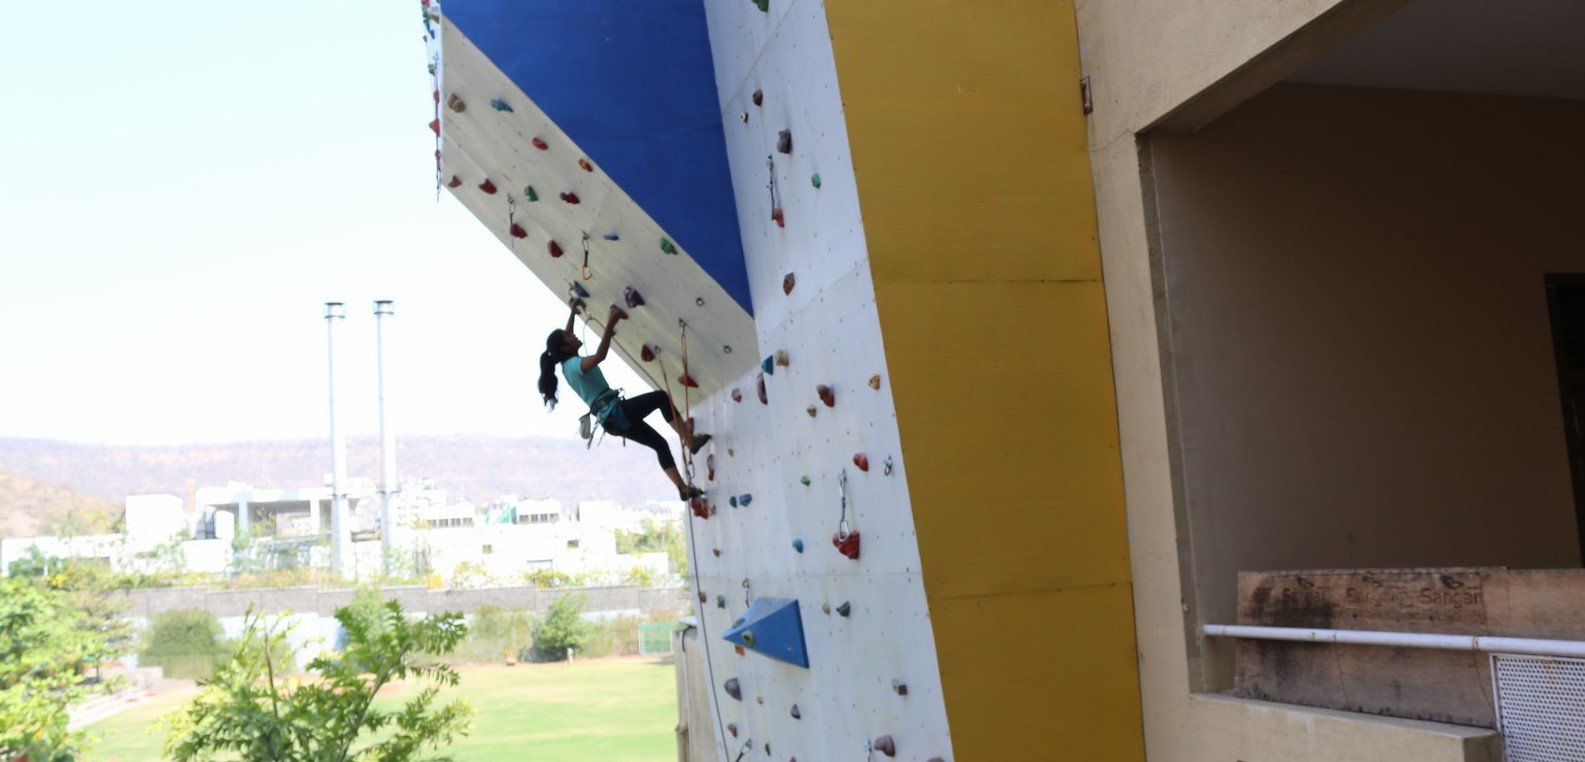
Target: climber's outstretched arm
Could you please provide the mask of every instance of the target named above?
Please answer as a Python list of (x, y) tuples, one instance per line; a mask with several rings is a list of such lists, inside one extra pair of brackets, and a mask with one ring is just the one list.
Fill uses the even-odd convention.
[(565, 329), (569, 334), (573, 331), (576, 317), (584, 304), (582, 300), (576, 297), (571, 297), (568, 303), (571, 309)]
[(580, 366), (583, 371), (587, 372), (596, 366), (606, 358), (615, 330), (616, 323), (628, 316), (618, 306), (612, 305), (598, 347), (595, 353), (589, 356), (582, 358)]

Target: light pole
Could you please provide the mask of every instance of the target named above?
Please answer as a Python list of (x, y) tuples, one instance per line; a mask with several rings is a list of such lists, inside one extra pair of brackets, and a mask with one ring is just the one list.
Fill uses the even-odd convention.
[(386, 417), (383, 354), (383, 318), (394, 315), (393, 300), (375, 300), (374, 305), (376, 325), (377, 375), (379, 430), (381, 445), (381, 483), (380, 487), (381, 507), (380, 531), (381, 541), (381, 567), (388, 575), (391, 571), (393, 520), (392, 501), (393, 495), (399, 488), (396, 482), (394, 447), (394, 437), (386, 425)]
[(336, 382), (334, 358), (334, 328), (336, 321), (345, 319), (345, 308), (342, 302), (326, 302), (324, 316), (327, 326), (330, 434), (332, 455), (332, 514), (331, 518), (332, 546), (331, 567), (344, 577), (350, 576), (349, 571), (352, 567), (348, 502), (345, 490), (345, 467), (346, 455), (344, 442), (339, 431), (335, 403)]

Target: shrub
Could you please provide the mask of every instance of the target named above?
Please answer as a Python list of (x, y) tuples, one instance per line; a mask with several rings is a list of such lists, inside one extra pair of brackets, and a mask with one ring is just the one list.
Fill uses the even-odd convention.
[(223, 640), (223, 631), (215, 616), (206, 611), (190, 610), (167, 611), (155, 615), (143, 637), (143, 646), (140, 650), (140, 662), (147, 666), (161, 666), (167, 677), (194, 678), (208, 678), (213, 672), (215, 667), (229, 659), (233, 648)]
[(585, 620), (581, 616), (586, 607), (587, 600), (584, 594), (563, 595), (551, 606), (544, 619), (534, 627), (534, 650), (537, 656), (544, 660), (554, 661), (566, 658), (568, 650), (582, 651), (584, 646), (596, 629), (594, 624)]
[(452, 654), (459, 662), (480, 664), (489, 663), (498, 663), (509, 657), (516, 659), (524, 658), (533, 641), (534, 623), (532, 616), (526, 612), (508, 610), (492, 606), (481, 606), (472, 616), (467, 637)]

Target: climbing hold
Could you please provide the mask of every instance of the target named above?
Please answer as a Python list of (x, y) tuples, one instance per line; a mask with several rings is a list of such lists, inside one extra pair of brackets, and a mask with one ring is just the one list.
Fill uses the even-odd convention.
[(908, 688), (906, 683), (897, 679), (892, 679), (891, 684), (892, 690), (900, 696), (904, 696), (908, 695)]
[(819, 189), (822, 185), (822, 180), (821, 176), (818, 172), (811, 175), (811, 184), (814, 188)]
[(795, 277), (793, 273), (787, 273), (784, 277), (782, 283), (784, 294), (790, 294), (795, 285)]
[(572, 289), (577, 297), (582, 298), (589, 298), (590, 294), (581, 284), (576, 281), (572, 281)]
[(569, 204), (575, 205), (581, 203), (581, 201), (577, 194), (573, 192), (564, 192), (560, 194), (560, 199)]
[(678, 251), (674, 244), (666, 238), (662, 238), (660, 241), (660, 248), (664, 253), (672, 255), (678, 254)]
[(454, 188), (459, 187), (463, 182), (454, 174), (447, 183), (447, 187)]
[(861, 452), (853, 456), (852, 462), (862, 471), (867, 472), (869, 468), (869, 462), (867, 456)]
[(731, 507), (735, 508), (739, 507), (739, 499), (736, 495), (729, 497), (729, 503)]
[(697, 593), (701, 604), (705, 603), (707, 601), (707, 597), (705, 592), (701, 590)]
[(775, 359), (775, 365), (783, 367), (788, 367), (790, 363), (790, 359), (786, 350), (777, 350), (774, 355)]
[(762, 404), (768, 405), (768, 398), (763, 374), (758, 374), (756, 382), (758, 397)]
[(655, 360), (657, 353), (650, 344), (646, 343), (641, 347), (641, 360), (645, 362), (651, 362)]
[(524, 187), (524, 194), (528, 202), (538, 202), (539, 197), (533, 186), (529, 185)]
[(786, 154), (790, 154), (792, 150), (792, 134), (790, 130), (782, 130), (778, 133), (776, 149), (779, 153)]
[(836, 608), (838, 614), (843, 617), (848, 617), (851, 612), (851, 604), (848, 602), (844, 602)]
[(645, 304), (645, 301), (639, 292), (631, 286), (626, 286), (624, 293), (624, 300), (628, 308), (636, 308)]
[(740, 120), (742, 123), (747, 124), (749, 120), (749, 113), (745, 111), (740, 113)]
[(548, 150), (548, 145), (543, 139), (536, 137), (531, 140), (532, 145), (539, 150), (546, 151)]
[(487, 194), (494, 194), (497, 192), (497, 188), (492, 181), (487, 178), (477, 186), (480, 190)]
[(724, 685), (724, 689), (731, 698), (741, 701), (742, 700), (740, 684), (737, 678), (731, 678), (726, 681)]
[(437, 117), (437, 119), (431, 121), (429, 124), (430, 129), (438, 136), (440, 135), (440, 121)]
[(737, 725), (734, 723), (727, 723), (727, 729), (734, 738), (738, 737), (738, 733), (739, 733)]
[(742, 656), (746, 655), (745, 649), (741, 646), (734, 646), (734, 650), (737, 656)]
[(736, 388), (732, 389), (730, 394), (731, 398), (734, 402), (741, 402), (742, 396), (741, 391)]
[[(768, 741), (764, 746), (765, 755), (770, 756), (771, 754), (771, 750)], [(763, 699), (757, 699), (758, 703), (763, 704)]]
[(726, 606), (726, 601), (724, 595), (717, 595), (716, 600), (716, 604), (718, 609), (724, 609)]
[(447, 97), (446, 104), (449, 109), (458, 113), (465, 111), (465, 103), (457, 94), (453, 93)]
[(490, 100), (490, 106), (499, 112), (512, 113), (514, 110), (511, 105), (502, 99), (498, 98)]
[(433, 98), (434, 102), (438, 104), (440, 101), (440, 91), (436, 88), (433, 92)]
[(715, 480), (715, 466), (713, 453), (710, 453), (707, 457), (706, 461), (707, 471), (707, 479), (711, 481)]
[(851, 531), (844, 536), (840, 533), (833, 533), (832, 540), (834, 546), (843, 555), (852, 560), (858, 560), (860, 551), (860, 533), (856, 531)]
[(694, 515), (702, 519), (707, 520), (714, 511), (707, 501), (702, 498), (693, 498), (690, 502), (691, 509)]
[(738, 496), (738, 503), (743, 507), (747, 507), (752, 501), (752, 495), (747, 493)]
[(774, 369), (775, 365), (774, 360), (774, 355), (767, 355), (761, 363), (762, 372), (774, 375)]
[(564, 254), (561, 246), (554, 239), (548, 242), (548, 250), (550, 255), (554, 258), (559, 258)]
[(678, 377), (679, 383), (683, 386), (689, 388), (698, 388), (699, 386), (698, 382), (686, 371)]
[(806, 408), (806, 412), (811, 418), (816, 417), (817, 413), (817, 409), (815, 405), (811, 404)]
[(718, 548), (711, 549), (715, 557), (721, 557), (721, 550)]
[(606, 233), (602, 236), (604, 240), (611, 241), (620, 241), (620, 236), (617, 232), (613, 231)]
[(831, 607), (828, 602), (822, 604), (822, 609), (823, 613), (829, 615), (831, 611)]
[(763, 93), (761, 89), (756, 89), (751, 96), (752, 103), (756, 106), (762, 106), (763, 102)]
[(795, 599), (760, 597), (754, 600), (743, 614), (721, 638), (725, 640), (774, 659), (805, 668), (809, 667), (799, 606)]
[(780, 227), (785, 228), (785, 218), (783, 209), (779, 206), (773, 206), (771, 212), (771, 219)]
[(888, 757), (895, 757), (896, 753), (896, 746), (893, 738), (889, 735), (884, 735), (875, 739), (872, 744), (873, 750), (884, 754)]
[(516, 238), (522, 239), (527, 237), (527, 231), (518, 224), (512, 223), (509, 229), (510, 235)]
[(578, 163), (580, 168), (587, 172), (593, 172), (595, 167), (585, 158), (579, 158)]
[(811, 484), (811, 480), (809, 476), (805, 475), (800, 478), (801, 485), (808, 486)]
[(894, 467), (893, 461), (891, 456), (888, 455), (883, 465), (883, 474), (888, 476), (892, 474)]
[(828, 385), (818, 385), (816, 390), (819, 398), (827, 407), (834, 407), (835, 400), (834, 395), (834, 391)]
[(873, 389), (879, 390), (881, 383), (881, 376), (877, 374), (871, 376), (868, 381), (869, 386)]
[(796, 552), (801, 553), (804, 551), (804, 544), (802, 540), (795, 538), (792, 543), (793, 548)]
[(797, 704), (793, 704), (790, 710), (790, 715), (795, 719), (801, 719), (801, 712)]

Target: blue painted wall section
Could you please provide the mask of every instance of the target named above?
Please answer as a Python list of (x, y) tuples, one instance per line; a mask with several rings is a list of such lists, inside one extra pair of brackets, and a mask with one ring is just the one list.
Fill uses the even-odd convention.
[(444, 15), (581, 147), (591, 160), (655, 219), (747, 312), (753, 313), (724, 139), (703, 0), (450, 0), (444, 4)]

